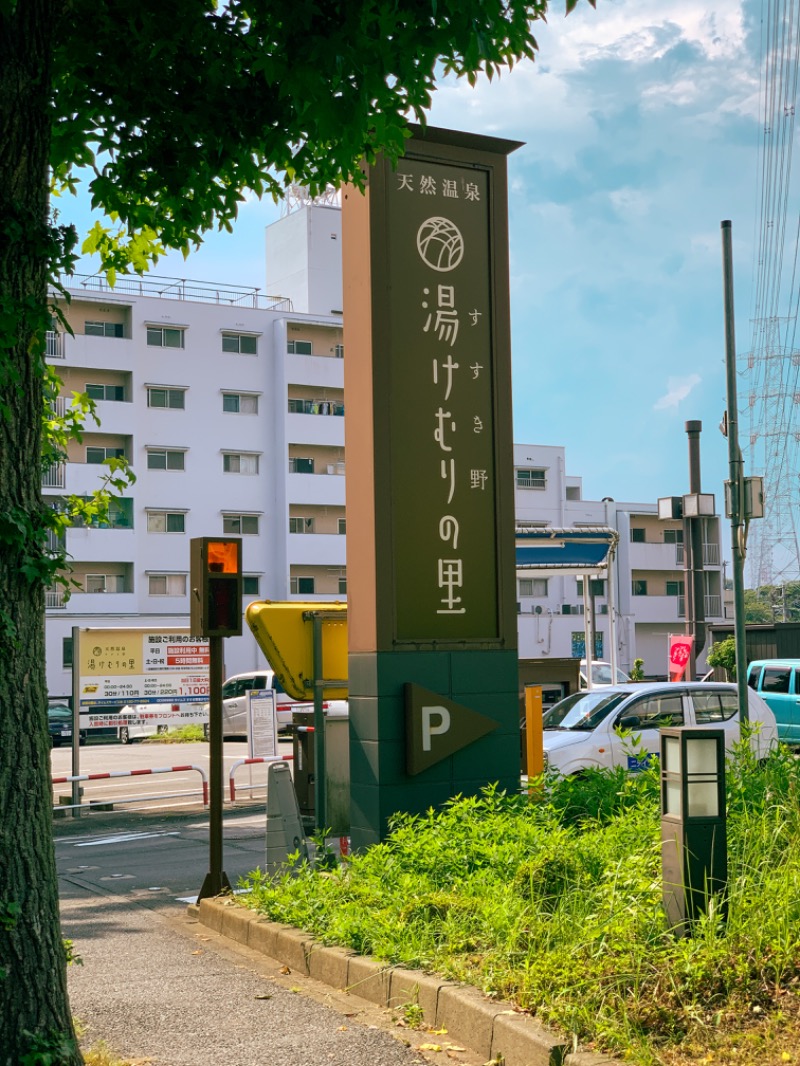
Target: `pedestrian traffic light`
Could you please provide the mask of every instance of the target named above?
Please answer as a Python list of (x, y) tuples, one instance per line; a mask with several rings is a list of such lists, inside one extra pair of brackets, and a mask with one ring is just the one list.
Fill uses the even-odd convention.
[(191, 552), (190, 628), (192, 636), (215, 637), (237, 636), (242, 634), (242, 587), (241, 538), (191, 538), (190, 546)]

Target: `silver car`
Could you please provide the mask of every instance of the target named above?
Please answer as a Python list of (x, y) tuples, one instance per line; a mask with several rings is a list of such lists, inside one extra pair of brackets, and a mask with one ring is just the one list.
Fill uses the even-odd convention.
[[(659, 752), (661, 727), (690, 726), (722, 728), (726, 735), (726, 747), (729, 751), (740, 738), (737, 689), (734, 684), (697, 682), (651, 683), (611, 685), (572, 694), (551, 707), (543, 716), (545, 764), (567, 776), (592, 768), (600, 769), (623, 766), (634, 772), (646, 764), (648, 757)], [(764, 701), (752, 690), (748, 690), (749, 721), (757, 728), (751, 741), (757, 756), (762, 759), (778, 743), (775, 716)]]

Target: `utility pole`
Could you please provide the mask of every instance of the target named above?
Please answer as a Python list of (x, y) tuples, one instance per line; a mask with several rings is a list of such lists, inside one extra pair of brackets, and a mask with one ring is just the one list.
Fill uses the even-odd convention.
[[(685, 590), (687, 597), (687, 621), (690, 627), (688, 631), (693, 635), (688, 674), (689, 679), (695, 679), (697, 675), (696, 661), (702, 652), (706, 642), (705, 607), (705, 586), (703, 540), (703, 519), (699, 513), (692, 517), (684, 518), (684, 540), (685, 566), (687, 580)], [(694, 420), (685, 423), (688, 440), (689, 466), (689, 493), (699, 496), (702, 492), (700, 466), (700, 434), (702, 430), (702, 422)], [(691, 600), (688, 594), (691, 587)]]
[(745, 546), (743, 462), (738, 439), (738, 410), (734, 313), (731, 220), (721, 221), (724, 310), (726, 385), (726, 425), (728, 447), (731, 513), (732, 570), (734, 600), (734, 625), (738, 706), (741, 727), (749, 723), (748, 698), (746, 679), (747, 657), (744, 600), (744, 556)]

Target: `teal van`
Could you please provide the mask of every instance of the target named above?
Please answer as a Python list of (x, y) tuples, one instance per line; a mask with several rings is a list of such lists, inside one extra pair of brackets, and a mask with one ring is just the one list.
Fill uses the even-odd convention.
[(771, 659), (754, 661), (749, 664), (746, 683), (763, 698), (775, 715), (780, 741), (793, 746), (800, 746), (800, 659)]

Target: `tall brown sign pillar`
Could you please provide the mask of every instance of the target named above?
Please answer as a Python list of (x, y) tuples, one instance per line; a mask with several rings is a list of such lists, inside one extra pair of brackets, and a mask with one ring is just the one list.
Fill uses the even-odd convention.
[(349, 664), (351, 744), (351, 837), (356, 849), (382, 840), (392, 813), (421, 812), (457, 794), (475, 794), (490, 781), (516, 791), (520, 769), (507, 227), (507, 157), (520, 143), (417, 126), (396, 169), (383, 159), (368, 169), (366, 194), (349, 187), (343, 197)]

